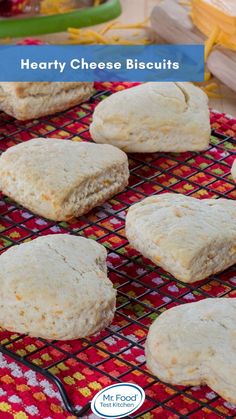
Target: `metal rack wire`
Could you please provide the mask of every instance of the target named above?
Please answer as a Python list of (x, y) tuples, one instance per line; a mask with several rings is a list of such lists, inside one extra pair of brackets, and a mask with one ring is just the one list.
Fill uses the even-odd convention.
[[(0, 351), (29, 368), (40, 373), (56, 385), (61, 395), (67, 411), (79, 417), (90, 413), (90, 401), (66, 384), (63, 365), (70, 376), (80, 376), (79, 386), (83, 381), (83, 376), (88, 383), (92, 382), (94, 376), (101, 386), (119, 382), (138, 382), (146, 391), (146, 401), (142, 408), (130, 418), (143, 418), (149, 413), (158, 418), (178, 417), (185, 418), (216, 417), (236, 417), (236, 407), (231, 406), (226, 409), (223, 400), (215, 394), (208, 400), (207, 395), (208, 389), (182, 388), (162, 383), (145, 368), (144, 352), (143, 347), (148, 329), (153, 320), (164, 310), (176, 305), (204, 298), (236, 295), (236, 267), (232, 267), (225, 272), (194, 284), (186, 284), (176, 280), (170, 275), (143, 258), (130, 247), (124, 234), (124, 225), (125, 213), (131, 204), (152, 194), (170, 191), (198, 197), (221, 197), (236, 198), (236, 187), (230, 176), (230, 167), (236, 151), (236, 139), (213, 130), (211, 147), (203, 153), (130, 155), (131, 177), (129, 187), (109, 202), (71, 223), (55, 223), (38, 217), (2, 196), (0, 203), (0, 252), (15, 244), (45, 234), (61, 232), (81, 235), (95, 239), (107, 247), (109, 252), (108, 261), (110, 276), (118, 291), (116, 318), (112, 325), (98, 335), (91, 338), (67, 343), (30, 338), (26, 336), (0, 331)], [(38, 136), (45, 136), (90, 141), (88, 129), (94, 107), (103, 97), (109, 95), (110, 91), (98, 91), (90, 102), (55, 116), (25, 123), (19, 122), (4, 114), (0, 114), (0, 152), (17, 143)], [(99, 389), (91, 386), (89, 400)], [(89, 375), (83, 372), (88, 369)]]

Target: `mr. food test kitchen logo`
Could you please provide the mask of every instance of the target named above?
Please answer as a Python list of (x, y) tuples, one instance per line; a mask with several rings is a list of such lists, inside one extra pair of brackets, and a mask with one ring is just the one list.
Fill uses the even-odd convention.
[(145, 398), (145, 394), (143, 389), (139, 386), (134, 384), (127, 383), (118, 384), (112, 385), (102, 390), (93, 398), (91, 406), (92, 412), (101, 418), (113, 418), (117, 419), (125, 417), (135, 412), (141, 407), (144, 402)]

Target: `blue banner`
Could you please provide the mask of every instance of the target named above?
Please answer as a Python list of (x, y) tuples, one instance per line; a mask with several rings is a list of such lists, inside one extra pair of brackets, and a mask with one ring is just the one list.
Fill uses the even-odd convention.
[(92, 45), (87, 46), (75, 45), (57, 46), (53, 45), (25, 46), (0, 46), (0, 82), (24, 81), (28, 82), (37, 81), (46, 81), (68, 82), (79, 81), (83, 82), (100, 81), (108, 81), (112, 82), (121, 81), (141, 82), (154, 81), (185, 81), (200, 82), (204, 80), (204, 45), (152, 45), (142, 46)]

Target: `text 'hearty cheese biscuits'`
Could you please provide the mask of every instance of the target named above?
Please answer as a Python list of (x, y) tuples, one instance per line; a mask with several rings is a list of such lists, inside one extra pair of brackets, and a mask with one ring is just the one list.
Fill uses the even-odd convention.
[(222, 298), (207, 299), (194, 303), (190, 303), (176, 307), (166, 311), (157, 318), (150, 328), (146, 343), (146, 358), (148, 368), (160, 379), (166, 382), (176, 385), (190, 385), (195, 386), (207, 384), (217, 393), (231, 403), (236, 403), (236, 335), (235, 331), (236, 313), (236, 299)]
[(0, 326), (11, 331), (49, 339), (67, 340), (84, 337), (95, 333), (107, 326), (113, 320), (116, 298), (116, 292), (107, 276), (106, 259), (106, 251), (104, 247), (92, 240), (69, 235), (50, 235), (35, 239), (31, 242), (12, 247), (0, 256), (1, 271), (0, 276)]
[(127, 155), (120, 150), (110, 145), (100, 145), (82, 142), (75, 142), (67, 140), (47, 139), (42, 138), (28, 141), (9, 148), (0, 158), (0, 187), (2, 192), (33, 212), (47, 218), (58, 221), (67, 220), (85, 213), (94, 207), (101, 204), (125, 188), (128, 182), (129, 174)]
[(19, 120), (27, 120), (51, 114), (62, 111), (79, 104), (89, 99), (92, 95), (94, 91), (93, 87), (93, 83), (75, 82), (0, 82), (0, 110), (3, 111)]
[(156, 152), (160, 151), (171, 152), (198, 151), (208, 148), (210, 137), (210, 122), (208, 104), (208, 99), (205, 93), (199, 88), (190, 83), (157, 83), (153, 82), (140, 85), (114, 94), (100, 103), (95, 110), (93, 118), (93, 122), (90, 127), (91, 135), (95, 142), (112, 144), (127, 152)]
[(126, 221), (126, 233), (131, 245), (145, 256), (183, 282), (190, 283), (200, 280), (225, 269), (236, 263), (236, 201), (224, 199), (208, 199), (200, 200), (182, 195), (168, 193), (157, 196), (150, 197), (134, 205), (129, 209)]

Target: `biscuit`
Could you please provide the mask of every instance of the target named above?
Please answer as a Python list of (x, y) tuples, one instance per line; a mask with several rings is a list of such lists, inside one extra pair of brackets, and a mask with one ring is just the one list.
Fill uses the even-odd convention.
[(38, 118), (42, 116), (53, 114), (57, 112), (62, 111), (79, 104), (89, 99), (93, 93), (93, 83), (71, 82), (0, 82), (0, 109), (10, 115), (19, 120), (25, 120)]
[(0, 290), (0, 326), (8, 330), (33, 336), (48, 339), (68, 340), (89, 336), (99, 331), (111, 323), (114, 315), (116, 296), (116, 292), (107, 276), (106, 259), (106, 251), (104, 247), (92, 240), (70, 235), (56, 234), (41, 237), (29, 242), (13, 246), (0, 256), (1, 271), (0, 276), (1, 285)]
[(150, 197), (134, 205), (129, 209), (126, 221), (126, 235), (132, 246), (156, 264), (172, 274), (176, 278), (187, 283), (195, 282), (222, 271), (236, 263), (236, 201), (224, 199), (208, 199), (200, 200), (182, 195), (168, 193)]
[(216, 298), (214, 299), (206, 299), (198, 302), (190, 303), (172, 308), (161, 314), (154, 322), (150, 328), (146, 343), (146, 357), (147, 365), (151, 372), (161, 380), (174, 385), (197, 386), (206, 384), (210, 387), (217, 393), (229, 402), (236, 403), (236, 335), (235, 330), (236, 308), (236, 299), (231, 298)]
[(84, 142), (76, 142), (68, 140), (46, 139), (37, 138), (11, 147), (0, 156), (0, 188), (3, 193), (33, 212), (43, 217), (57, 221), (65, 221), (86, 213), (96, 206), (101, 204), (125, 188), (128, 182), (129, 174), (127, 155), (120, 150), (110, 145), (100, 145)]
[(93, 117), (93, 121), (90, 127), (90, 132), (92, 137), (95, 142), (112, 144), (127, 152), (137, 152), (141, 153), (158, 152), (173, 152), (196, 151), (203, 150), (208, 147), (210, 138), (210, 121), (208, 105), (208, 99), (205, 93), (199, 88), (190, 83), (162, 83), (150, 82), (114, 94), (102, 101), (96, 108)]

